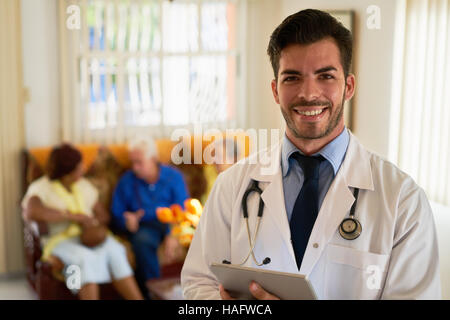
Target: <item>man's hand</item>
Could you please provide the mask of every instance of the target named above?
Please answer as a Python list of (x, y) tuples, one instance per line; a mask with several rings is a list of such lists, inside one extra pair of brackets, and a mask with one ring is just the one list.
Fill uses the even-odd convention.
[[(253, 281), (252, 281), (249, 286), (249, 290), (252, 295), (258, 300), (280, 300), (279, 298), (273, 295), (266, 291), (257, 283)], [(225, 300), (236, 300), (235, 298), (231, 297), (221, 284), (219, 286), (219, 291), (222, 299)]]
[(222, 300), (236, 300), (236, 298), (233, 298), (224, 288), (222, 284), (219, 285), (219, 290)]
[(252, 281), (249, 286), (249, 289), (252, 295), (258, 300), (281, 300), (278, 297), (273, 295), (266, 291), (257, 283), (253, 281)]
[(139, 223), (145, 212), (143, 209), (139, 209), (139, 210), (135, 212), (131, 212), (127, 211), (124, 214), (125, 219), (125, 223), (127, 230), (133, 233), (137, 232), (139, 228)]
[(168, 234), (165, 238), (164, 243), (164, 253), (167, 263), (169, 263), (173, 262), (176, 256), (176, 252), (179, 246), (179, 243), (177, 239), (169, 235)]

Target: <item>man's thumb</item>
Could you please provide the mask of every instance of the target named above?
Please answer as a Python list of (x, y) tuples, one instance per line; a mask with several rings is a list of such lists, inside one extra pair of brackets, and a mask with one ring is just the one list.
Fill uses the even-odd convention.
[(140, 217), (142, 217), (145, 213), (146, 212), (142, 209), (140, 209), (137, 211), (137, 215)]
[(263, 300), (270, 299), (270, 294), (263, 289), (260, 285), (255, 282), (252, 282), (249, 287), (250, 291), (255, 298), (259, 300)]

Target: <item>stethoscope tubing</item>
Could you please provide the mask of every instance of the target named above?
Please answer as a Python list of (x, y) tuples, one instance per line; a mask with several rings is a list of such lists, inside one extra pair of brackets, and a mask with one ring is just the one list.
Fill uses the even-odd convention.
[[(238, 264), (241, 265), (245, 264), (251, 255), (256, 265), (259, 266), (266, 265), (267, 257), (263, 262), (259, 263), (256, 258), (254, 253), (254, 249), (258, 232), (260, 227), (261, 220), (263, 215), (264, 207), (264, 203), (262, 199), (261, 195), (263, 191), (258, 187), (258, 181), (252, 179), (252, 185), (247, 189), (242, 198), (242, 204), (243, 214), (246, 225), (247, 233), (250, 249), (248, 254), (242, 263)], [(247, 204), (248, 196), (253, 192), (258, 193), (260, 198), (259, 203), (258, 209), (257, 220), (254, 234), (252, 239), (249, 226), (248, 217), (248, 209)], [(270, 257), (268, 261), (270, 262)]]

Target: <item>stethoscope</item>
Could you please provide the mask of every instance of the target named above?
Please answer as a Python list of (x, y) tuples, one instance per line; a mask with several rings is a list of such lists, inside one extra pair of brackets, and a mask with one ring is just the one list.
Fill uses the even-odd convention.
[[(250, 249), (248, 254), (244, 260), (240, 265), (245, 264), (251, 255), (256, 265), (261, 266), (270, 263), (271, 259), (267, 256), (260, 264), (257, 260), (254, 254), (255, 241), (258, 233), (264, 209), (264, 203), (261, 196), (262, 191), (258, 184), (258, 181), (252, 180), (252, 185), (247, 189), (242, 198), (242, 203), (243, 215), (246, 225), (248, 238)], [(347, 240), (353, 240), (359, 237), (362, 231), (361, 223), (355, 217), (355, 210), (359, 192), (359, 188), (355, 188), (354, 193), (355, 201), (354, 201), (350, 211), (349, 217), (344, 219), (341, 223), (339, 228), (339, 232), (342, 237)], [(252, 240), (248, 220), (248, 211), (247, 202), (248, 196), (253, 192), (258, 193), (260, 198), (257, 216), (256, 226), (254, 235)], [(226, 260), (221, 261), (226, 264), (231, 264)]]
[[(254, 261), (257, 266), (261, 266), (270, 263), (271, 259), (267, 256), (260, 264), (257, 260), (254, 254), (254, 249), (256, 237), (258, 233), (264, 209), (264, 203), (261, 196), (262, 192), (263, 192), (259, 186), (258, 181), (252, 180), (252, 183), (248, 189), (247, 189), (242, 198), (242, 203), (243, 215), (246, 225), (248, 238), (250, 249), (248, 254), (242, 263), (238, 264), (241, 265), (245, 264), (251, 255)], [(248, 221), (248, 211), (247, 202), (248, 196), (253, 192), (258, 193), (260, 198), (259, 204), (255, 232), (252, 240)], [(224, 264), (230, 264), (230, 262), (226, 260), (222, 260)]]
[(359, 192), (359, 188), (355, 188), (354, 193), (355, 201), (354, 201), (350, 211), (349, 217), (343, 220), (340, 225), (339, 230), (340, 235), (345, 239), (348, 240), (353, 240), (359, 237), (362, 231), (362, 227), (360, 222), (355, 218), (355, 210)]

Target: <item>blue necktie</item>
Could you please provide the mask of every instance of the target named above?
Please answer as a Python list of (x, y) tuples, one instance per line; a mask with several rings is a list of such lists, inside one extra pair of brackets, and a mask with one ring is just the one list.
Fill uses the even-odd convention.
[(298, 269), (300, 269), (303, 258), (309, 239), (311, 232), (318, 214), (318, 191), (319, 169), (320, 163), (325, 159), (322, 157), (312, 157), (304, 156), (297, 152), (292, 156), (297, 160), (303, 171), (304, 175), (304, 182), (295, 203), (290, 221), (291, 239)]

